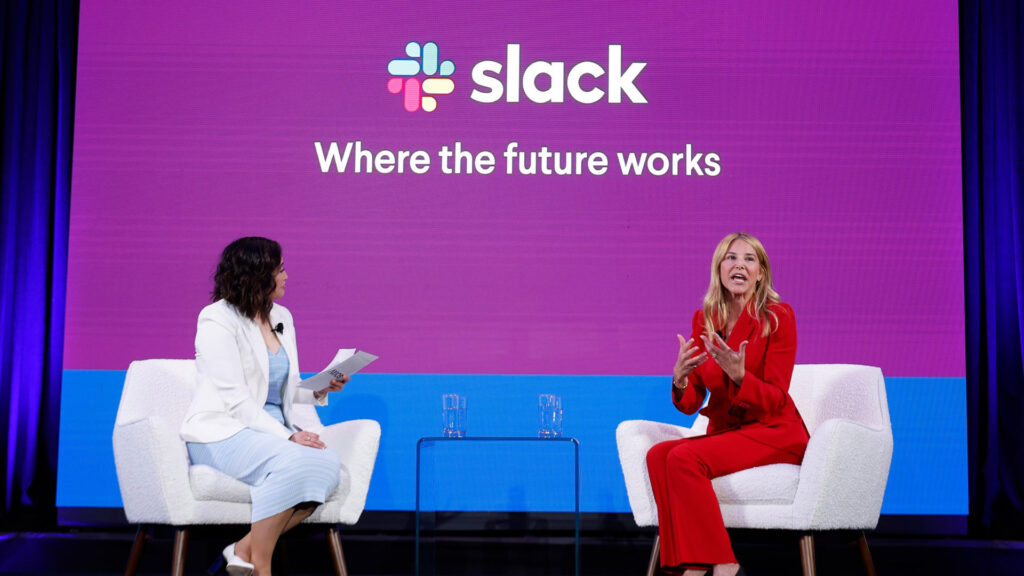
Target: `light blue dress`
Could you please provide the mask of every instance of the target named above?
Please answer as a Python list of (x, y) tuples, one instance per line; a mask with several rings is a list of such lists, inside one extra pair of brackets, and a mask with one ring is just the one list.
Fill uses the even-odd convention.
[[(252, 522), (256, 522), (305, 502), (323, 503), (339, 485), (342, 469), (338, 456), (330, 449), (321, 450), (301, 445), (265, 432), (247, 428), (226, 439), (210, 443), (187, 442), (191, 463), (209, 465), (249, 485), (252, 504)], [(276, 419), (291, 429), (283, 414), (281, 392), (288, 378), (289, 370), (288, 356), (283, 345), (275, 355), (268, 350), (269, 369), (269, 393), (264, 409)]]
[(282, 389), (287, 381), (289, 370), (289, 358), (283, 346), (279, 348), (277, 355), (272, 353), (268, 349), (269, 363), (269, 382), (268, 395), (264, 410), (274, 417), (276, 420), (289, 427), (284, 417), (282, 409)]

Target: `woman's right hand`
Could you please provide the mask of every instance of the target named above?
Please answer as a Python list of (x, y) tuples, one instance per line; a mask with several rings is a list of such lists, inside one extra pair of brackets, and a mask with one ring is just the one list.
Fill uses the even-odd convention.
[(673, 372), (673, 383), (683, 383), (689, 375), (700, 365), (707, 360), (707, 354), (694, 345), (695, 343), (694, 339), (685, 340), (683, 336), (676, 334), (680, 344), (680, 348)]
[(314, 433), (306, 431), (300, 431), (295, 433), (288, 439), (301, 445), (307, 446), (319, 449), (326, 449), (326, 444), (319, 440), (319, 436)]

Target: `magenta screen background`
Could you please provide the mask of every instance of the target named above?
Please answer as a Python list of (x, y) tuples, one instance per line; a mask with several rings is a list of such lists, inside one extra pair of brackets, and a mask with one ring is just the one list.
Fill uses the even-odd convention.
[[(958, 58), (956, 2), (816, 2), (505, 3), (179, 2), (162, 4), (83, 1), (81, 15), (64, 369), (124, 369), (136, 358), (191, 357), (196, 314), (208, 301), (218, 251), (239, 235), (266, 235), (281, 241), (290, 278), (283, 301), (296, 317), (304, 370), (318, 370), (338, 347), (359, 347), (380, 355), (374, 372), (666, 375), (705, 289), (713, 246), (728, 232), (749, 231), (765, 242), (779, 293), (796, 309), (799, 337), (798, 363), (857, 363), (881, 366), (887, 376), (963, 377), (965, 371)], [(624, 62), (648, 62), (636, 83), (648, 104), (480, 104), (469, 99), (473, 63), (504, 58), (507, 43), (521, 43), (524, 66), (534, 59), (606, 63), (608, 44), (622, 44)], [(454, 94), (439, 97), (437, 111), (408, 113), (386, 88), (388, 60), (401, 56), (408, 41), (435, 41), (456, 66)], [(429, 174), (321, 174), (313, 143), (354, 140), (373, 150), (424, 149), (433, 157)], [(604, 176), (504, 175), (500, 152), (514, 139), (521, 150), (602, 151), (611, 158)], [(683, 152), (687, 146), (722, 157), (717, 177), (617, 175), (615, 152)], [(436, 151), (457, 141), (473, 151), (494, 151), (500, 168), (490, 175), (442, 175)]]

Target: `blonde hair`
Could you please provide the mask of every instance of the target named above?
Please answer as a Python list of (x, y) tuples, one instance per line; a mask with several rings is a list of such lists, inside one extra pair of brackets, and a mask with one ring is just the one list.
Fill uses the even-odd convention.
[(761, 242), (752, 235), (744, 233), (733, 233), (722, 239), (715, 250), (712, 260), (710, 283), (703, 301), (703, 312), (705, 333), (709, 335), (715, 331), (716, 319), (720, 327), (724, 327), (730, 320), (725, 291), (720, 275), (721, 264), (725, 258), (732, 243), (737, 240), (744, 240), (753, 248), (762, 272), (762, 278), (757, 282), (754, 294), (741, 313), (753, 313), (762, 327), (762, 337), (766, 337), (778, 327), (778, 318), (769, 308), (769, 304), (781, 302), (778, 293), (773, 289), (771, 270), (767, 254)]

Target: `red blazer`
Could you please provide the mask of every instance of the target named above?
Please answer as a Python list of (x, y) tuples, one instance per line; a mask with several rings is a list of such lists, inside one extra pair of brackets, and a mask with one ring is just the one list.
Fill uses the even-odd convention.
[[(788, 392), (795, 361), (797, 338), (794, 312), (788, 304), (769, 304), (769, 308), (778, 318), (777, 330), (762, 338), (762, 325), (752, 314), (745, 312), (738, 320), (726, 343), (731, 349), (738, 350), (740, 343), (746, 340), (745, 361), (746, 372), (740, 385), (736, 385), (710, 357), (690, 374), (688, 387), (681, 395), (673, 389), (673, 401), (678, 410), (691, 415), (701, 406), (708, 391), (712, 393), (708, 405), (699, 411), (709, 419), (708, 434), (730, 430), (736, 430), (761, 442), (801, 457), (809, 438), (808, 432)], [(703, 351), (704, 345), (700, 335), (705, 334), (703, 312), (698, 310), (692, 320), (695, 345)]]

